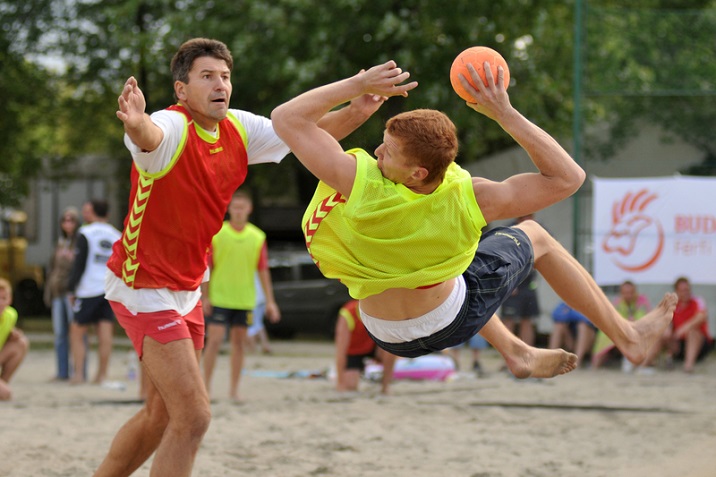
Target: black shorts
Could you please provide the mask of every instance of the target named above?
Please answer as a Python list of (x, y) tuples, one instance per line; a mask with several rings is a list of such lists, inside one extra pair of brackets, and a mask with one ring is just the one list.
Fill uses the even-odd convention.
[(535, 320), (539, 318), (540, 312), (536, 290), (529, 287), (529, 283), (526, 282), (518, 287), (516, 293), (510, 295), (502, 306), (501, 314), (502, 318), (515, 319), (531, 319)]
[(205, 320), (205, 324), (218, 324), (230, 327), (238, 326), (247, 327), (251, 325), (253, 321), (253, 314), (251, 310), (241, 310), (224, 308), (214, 306), (211, 315), (206, 317)]
[(74, 322), (80, 325), (85, 325), (96, 324), (102, 321), (114, 321), (114, 314), (109, 303), (102, 294), (100, 296), (85, 298), (76, 298), (73, 306), (74, 316)]
[(358, 370), (362, 372), (365, 368), (365, 359), (372, 358), (376, 358), (376, 353), (377, 347), (374, 347), (372, 351), (364, 354), (356, 355), (347, 354), (346, 369), (353, 369)]
[(531, 241), (521, 229), (512, 227), (498, 227), (483, 234), (472, 262), (463, 274), (467, 287), (465, 300), (455, 319), (443, 329), (427, 337), (401, 343), (386, 343), (371, 336), (380, 347), (393, 354), (404, 357), (413, 358), (463, 344), (480, 331), (516, 287), (524, 281), (533, 268), (534, 254)]

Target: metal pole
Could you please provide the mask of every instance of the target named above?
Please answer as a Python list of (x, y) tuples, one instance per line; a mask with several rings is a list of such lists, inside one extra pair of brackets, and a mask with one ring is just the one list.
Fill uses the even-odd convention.
[[(574, 103), (573, 116), (573, 157), (577, 164), (581, 164), (581, 101), (582, 93), (581, 89), (582, 83), (582, 0), (575, 0), (574, 23), (573, 77), (573, 99)], [(580, 204), (580, 190), (572, 198), (573, 209), (572, 230), (573, 235), (572, 240), (572, 254), (579, 260), (579, 248), (580, 242), (579, 238), (580, 220), (579, 208)]]

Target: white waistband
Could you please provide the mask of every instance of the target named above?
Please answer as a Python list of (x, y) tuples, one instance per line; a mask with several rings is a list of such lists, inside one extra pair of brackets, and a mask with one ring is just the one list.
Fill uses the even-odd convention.
[(466, 284), (464, 278), (461, 274), (456, 280), (453, 290), (444, 302), (436, 308), (422, 316), (410, 319), (397, 321), (378, 319), (367, 314), (360, 310), (360, 316), (366, 328), (375, 338), (388, 343), (402, 343), (429, 336), (443, 329), (453, 321), (464, 303), (466, 292)]

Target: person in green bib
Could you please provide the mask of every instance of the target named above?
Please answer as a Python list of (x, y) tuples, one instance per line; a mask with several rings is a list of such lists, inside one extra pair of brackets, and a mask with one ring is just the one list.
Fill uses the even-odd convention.
[(25, 357), (29, 348), (29, 341), (20, 329), (16, 328), (18, 314), (16, 310), (10, 305), (12, 301), (12, 287), (9, 281), (0, 277), (0, 401), (6, 401), (12, 399), (12, 391), (9, 385), (10, 380), (21, 364)]
[(528, 154), (538, 172), (518, 174), (499, 182), (472, 176), (454, 162), (458, 151), (456, 126), (440, 111), (422, 109), (401, 113), (387, 121), (382, 143), (375, 151), (375, 159), (362, 149), (343, 150), (340, 144), (316, 124), (327, 111), (350, 101), (371, 99), (378, 107), (391, 96), (407, 96), (418, 84), (392, 60), (345, 79), (308, 91), (276, 108), (271, 115), (276, 132), (320, 182), (303, 218), (303, 230), (309, 252), (325, 277), (339, 279), (359, 302), (361, 318), (375, 342), (388, 352), (405, 357), (416, 357), (458, 345), (479, 333), (503, 355), (511, 373), (518, 378), (555, 376), (575, 370), (577, 356), (564, 350), (539, 349), (526, 344), (507, 330), (495, 313), (517, 285), (535, 268), (568, 305), (584, 314), (609, 336), (630, 361), (641, 362), (669, 323), (677, 300), (673, 293), (666, 294), (659, 307), (638, 322), (624, 321), (584, 268), (541, 225), (529, 220), (512, 227), (500, 227), (481, 233), (488, 222), (532, 214), (572, 195), (583, 183), (586, 173), (552, 137), (528, 120), (511, 105), (503, 83), (504, 71), (498, 67), (496, 80), (487, 62), (484, 66), (488, 86), (483, 83), (472, 64), (468, 67), (475, 90), (463, 76), (461, 80), (474, 99), (466, 106), (497, 122)]
[(238, 402), (240, 380), (244, 360), (248, 326), (252, 325), (253, 315), (252, 311), (256, 306), (257, 293), (255, 277), (257, 273), (266, 303), (266, 317), (272, 322), (280, 321), (280, 311), (274, 297), (268, 262), (266, 235), (261, 229), (248, 221), (254, 207), (251, 196), (243, 190), (236, 190), (228, 206), (229, 218), (212, 240), (210, 281), (202, 285), (202, 302), (207, 330), (205, 351), (203, 361), (205, 387), (210, 394), (212, 377), (220, 347), (228, 333), (231, 344), (229, 398)]

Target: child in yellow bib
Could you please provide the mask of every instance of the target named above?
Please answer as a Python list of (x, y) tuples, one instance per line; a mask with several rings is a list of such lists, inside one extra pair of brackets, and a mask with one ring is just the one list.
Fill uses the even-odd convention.
[(19, 366), (22, 362), (29, 348), (29, 343), (23, 332), (15, 327), (17, 322), (18, 316), (17, 310), (10, 306), (12, 299), (12, 288), (10, 283), (6, 279), (0, 278), (0, 400), (10, 400), (12, 396), (12, 391), (8, 383)]

